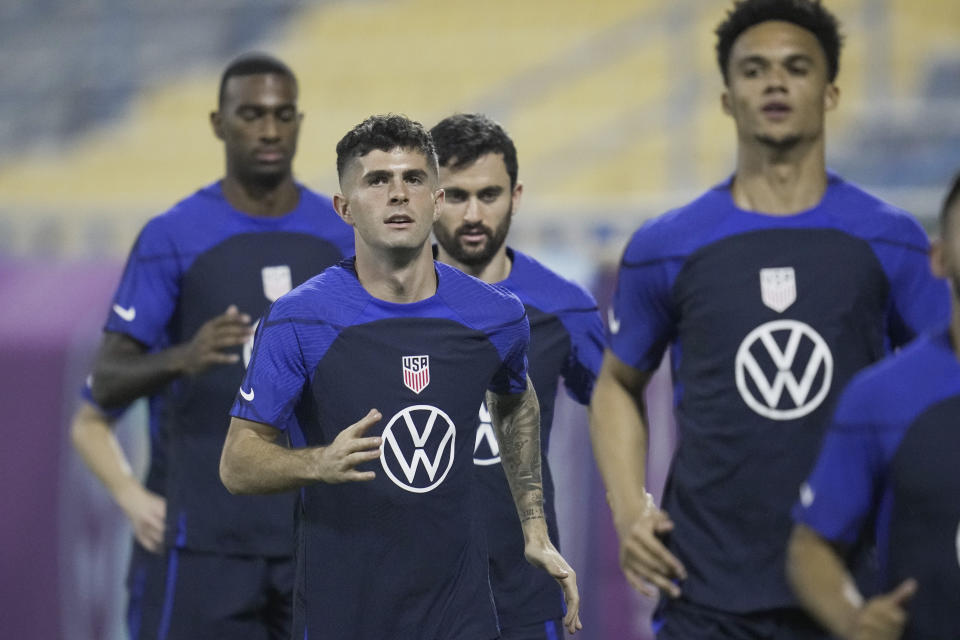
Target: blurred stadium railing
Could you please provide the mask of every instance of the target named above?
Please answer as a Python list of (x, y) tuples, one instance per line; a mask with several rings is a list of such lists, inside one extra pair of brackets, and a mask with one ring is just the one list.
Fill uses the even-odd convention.
[[(398, 0), (308, 3), (289, 0), (155, 3), (114, 0), (0, 2), (0, 51), (15, 62), (0, 77), (0, 250), (15, 255), (122, 257), (144, 220), (221, 172), (221, 152), (207, 125), (220, 69), (232, 55), (256, 46), (288, 59), (300, 78), (306, 119), (297, 166), (300, 178), (323, 191), (335, 190), (333, 148), (342, 133), (369, 113), (398, 110), (429, 124), (454, 111), (481, 110), (500, 120), (517, 140), (527, 197), (517, 230), (529, 244), (566, 244), (617, 251), (637, 221), (678, 203), (726, 175), (733, 163), (732, 125), (719, 110), (720, 81), (714, 60), (712, 31), (728, 3), (715, 0), (556, 2)], [(839, 81), (844, 97), (829, 123), (829, 162), (844, 174), (926, 218), (934, 214), (940, 190), (960, 160), (960, 118), (953, 117), (960, 102), (960, 4), (953, 0), (837, 0), (829, 3), (842, 18), (848, 38)]]

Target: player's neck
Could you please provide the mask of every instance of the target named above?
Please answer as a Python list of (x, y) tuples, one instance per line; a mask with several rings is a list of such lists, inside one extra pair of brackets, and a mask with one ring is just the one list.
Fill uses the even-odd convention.
[(361, 284), (370, 295), (378, 299), (393, 303), (407, 304), (424, 300), (436, 294), (438, 284), (431, 246), (426, 242), (420, 251), (403, 252), (376, 250), (358, 241), (356, 248), (355, 266), (358, 278)]
[(791, 215), (813, 208), (821, 201), (827, 186), (827, 177), (822, 139), (810, 145), (802, 145), (786, 150), (780, 150), (757, 144), (741, 145), (737, 163), (737, 169), (732, 188), (732, 196), (738, 208), (770, 215)]
[(261, 217), (278, 217), (286, 214), (295, 209), (299, 201), (299, 191), (293, 179), (292, 175), (288, 175), (275, 184), (261, 184), (242, 180), (229, 174), (222, 179), (222, 190), (225, 198), (232, 207), (249, 215)]
[(443, 246), (438, 244), (437, 260), (445, 264), (452, 266), (465, 273), (488, 283), (494, 284), (503, 281), (509, 276), (512, 269), (512, 263), (507, 252), (505, 243), (488, 262), (479, 265), (461, 263), (444, 250)]

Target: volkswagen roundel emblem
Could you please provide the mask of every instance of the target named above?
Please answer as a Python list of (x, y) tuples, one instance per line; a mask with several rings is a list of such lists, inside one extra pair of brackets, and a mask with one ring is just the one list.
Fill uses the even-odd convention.
[(833, 371), (833, 358), (827, 343), (813, 328), (802, 322), (789, 319), (766, 322), (749, 333), (740, 345), (735, 358), (735, 375), (737, 388), (746, 404), (758, 414), (769, 419), (785, 421), (800, 418), (809, 414), (822, 404), (830, 391)]
[(392, 417), (383, 431), (380, 460), (385, 473), (398, 487), (414, 493), (425, 493), (434, 489), (443, 482), (454, 462), (456, 427), (447, 414), (438, 408), (430, 405), (415, 405), (405, 408)]

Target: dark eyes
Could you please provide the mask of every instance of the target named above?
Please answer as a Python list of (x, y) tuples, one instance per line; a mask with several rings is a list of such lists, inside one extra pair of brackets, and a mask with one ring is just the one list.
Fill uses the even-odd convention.
[[(460, 203), (465, 202), (468, 198), (468, 193), (452, 190), (447, 190), (445, 194), (446, 201), (450, 203)], [(477, 198), (482, 202), (486, 204), (491, 204), (497, 200), (501, 192), (498, 189), (493, 191), (481, 191), (477, 194)]]
[[(791, 75), (798, 76), (804, 76), (809, 74), (810, 70), (808, 65), (801, 63), (796, 63), (794, 64), (788, 64), (786, 67), (787, 72)], [(742, 75), (746, 78), (755, 78), (760, 77), (764, 70), (764, 68), (758, 65), (750, 65), (752, 66), (747, 66), (742, 69)]]
[[(237, 112), (238, 116), (244, 121), (251, 122), (263, 117), (268, 114), (268, 110), (255, 107), (242, 107)], [(290, 107), (280, 109), (275, 112), (275, 117), (282, 122), (288, 123), (295, 121), (297, 113), (295, 108)]]

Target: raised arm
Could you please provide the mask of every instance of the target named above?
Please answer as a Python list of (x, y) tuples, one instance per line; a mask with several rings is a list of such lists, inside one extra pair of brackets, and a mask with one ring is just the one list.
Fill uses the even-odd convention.
[(836, 549), (813, 529), (803, 524), (796, 524), (788, 546), (787, 574), (795, 594), (806, 610), (835, 636), (847, 640), (893, 640), (901, 637), (907, 618), (904, 607), (917, 590), (917, 583), (909, 578), (889, 593), (864, 601)]
[(95, 363), (92, 390), (94, 400), (101, 406), (111, 408), (128, 404), (139, 397), (154, 394), (172, 380), (184, 375), (195, 375), (217, 365), (239, 362), (239, 355), (223, 351), (245, 343), (253, 335), (250, 316), (240, 313), (234, 305), (221, 314), (206, 322), (188, 342), (150, 353), (143, 344), (122, 333), (106, 332)]
[(328, 446), (291, 449), (276, 443), (282, 431), (268, 425), (232, 417), (220, 461), (220, 477), (225, 487), (233, 494), (265, 494), (283, 492), (318, 482), (331, 484), (373, 480), (376, 474), (372, 471), (359, 471), (355, 468), (363, 463), (377, 459), (380, 455), (381, 437), (363, 437), (364, 433), (383, 416), (373, 408), (365, 417), (343, 430)]
[(608, 501), (612, 510), (620, 544), (620, 564), (629, 582), (640, 592), (651, 597), (656, 597), (656, 590), (649, 587), (649, 582), (676, 598), (681, 590), (672, 580), (686, 578), (685, 569), (660, 541), (659, 536), (671, 530), (673, 525), (666, 513), (659, 510), (645, 489), (648, 434), (644, 402), (644, 392), (652, 374), (632, 368), (608, 350), (605, 355), (590, 406), (590, 431), (595, 457), (606, 487)]
[(499, 394), (487, 391), (486, 402), (499, 444), (502, 465), (518, 512), (525, 542), (525, 556), (530, 563), (545, 570), (559, 582), (563, 590), (567, 608), (563, 623), (569, 632), (573, 633), (582, 628), (579, 617), (579, 595), (575, 573), (550, 541), (544, 514), (540, 448), (540, 415), (538, 399), (528, 376), (526, 390), (518, 394)]
[(119, 444), (113, 430), (114, 420), (89, 403), (84, 401), (73, 415), (70, 432), (72, 444), (87, 466), (104, 486), (132, 524), (137, 541), (148, 551), (159, 552), (163, 544), (166, 504), (164, 498), (146, 489), (132, 471), (126, 455)]

